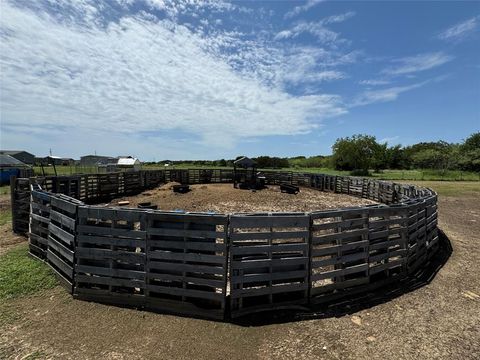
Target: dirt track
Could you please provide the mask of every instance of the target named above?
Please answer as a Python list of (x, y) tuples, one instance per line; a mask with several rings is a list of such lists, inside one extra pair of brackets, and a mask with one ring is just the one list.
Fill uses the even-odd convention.
[(458, 197), (440, 196), (440, 225), (448, 235), (453, 246), (452, 256), (430, 284), (391, 300), (344, 316), (251, 327), (144, 312), (73, 300), (63, 289), (58, 287), (43, 294), (9, 302), (5, 307), (15, 315), (15, 321), (0, 328), (0, 358), (21, 358), (31, 353), (41, 357), (82, 359), (86, 358), (133, 359), (157, 358), (166, 359), (293, 359), (477, 359), (480, 352), (480, 295), (480, 252), (480, 192)]
[(183, 194), (173, 193), (172, 188), (173, 182), (145, 192), (138, 195), (118, 198), (108, 204), (117, 206), (119, 201), (129, 201), (128, 207), (135, 207), (142, 202), (150, 202), (162, 210), (211, 211), (221, 213), (248, 212), (302, 212), (374, 204), (375, 202), (342, 194), (326, 193), (303, 187), (298, 194), (281, 193), (279, 186), (269, 186), (262, 190), (256, 191), (235, 189), (231, 184), (190, 185), (191, 192)]

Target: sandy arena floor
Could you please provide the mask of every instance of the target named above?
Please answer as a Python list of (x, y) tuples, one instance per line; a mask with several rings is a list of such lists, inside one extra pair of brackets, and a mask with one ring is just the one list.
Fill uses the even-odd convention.
[(139, 203), (146, 202), (157, 205), (159, 210), (180, 210), (201, 212), (206, 211), (211, 211), (219, 213), (250, 212), (304, 212), (374, 204), (376, 202), (347, 195), (322, 192), (302, 187), (297, 195), (281, 193), (279, 186), (269, 186), (265, 189), (254, 192), (249, 190), (234, 189), (232, 184), (214, 184), (190, 185), (191, 191), (185, 194), (180, 194), (172, 192), (172, 182), (151, 190), (145, 191), (138, 195), (118, 198), (110, 202), (108, 206), (118, 206), (119, 201), (129, 201), (128, 207), (136, 208)]

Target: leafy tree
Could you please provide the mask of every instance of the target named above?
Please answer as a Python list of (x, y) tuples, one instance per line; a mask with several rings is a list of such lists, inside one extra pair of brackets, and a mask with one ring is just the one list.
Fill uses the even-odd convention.
[(459, 150), (460, 154), (459, 155), (458, 165), (460, 169), (467, 171), (471, 171), (480, 172), (480, 131), (469, 136), (460, 147)]
[(374, 136), (364, 135), (359, 134), (344, 138), (339, 138), (332, 147), (333, 153), (332, 161), (336, 169), (341, 170), (356, 170), (357, 174), (359, 169), (364, 173), (368, 173), (368, 170), (373, 167), (379, 168), (383, 162), (382, 147), (383, 146), (378, 144)]
[(387, 143), (381, 144), (377, 144), (374, 146), (374, 150), (372, 162), (372, 166), (376, 172), (380, 172), (379, 171), (388, 167), (388, 160), (387, 153), (388, 147)]
[(395, 146), (387, 148), (386, 151), (386, 155), (387, 167), (390, 169), (403, 169), (408, 168), (409, 164), (408, 165), (409, 162), (404, 149), (403, 149), (401, 145), (395, 145)]
[(462, 152), (463, 151), (471, 151), (480, 149), (480, 132), (476, 132), (468, 137), (464, 142), (461, 147)]
[(257, 162), (257, 167), (260, 168), (285, 168), (289, 167), (289, 163), (287, 159), (285, 158), (273, 157), (265, 156), (261, 156), (253, 159)]

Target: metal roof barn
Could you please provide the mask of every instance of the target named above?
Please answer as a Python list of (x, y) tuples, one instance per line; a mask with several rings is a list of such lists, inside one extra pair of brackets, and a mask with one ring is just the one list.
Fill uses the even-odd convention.
[(22, 170), (29, 169), (31, 168), (28, 165), (24, 163), (10, 155), (4, 154), (0, 154), (0, 184), (9, 184), (11, 176), (19, 176)]

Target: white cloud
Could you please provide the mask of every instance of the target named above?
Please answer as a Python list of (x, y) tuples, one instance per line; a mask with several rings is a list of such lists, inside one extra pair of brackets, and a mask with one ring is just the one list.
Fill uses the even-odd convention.
[[(238, 140), (258, 136), (302, 134), (318, 127), (322, 119), (346, 113), (339, 96), (328, 94), (316, 94), (305, 96), (295, 96), (285, 92), (279, 84), (298, 80), (285, 75), (283, 61), (288, 54), (275, 49), (262, 51), (261, 47), (244, 43), (237, 34), (215, 34), (208, 38), (170, 20), (159, 20), (149, 15), (123, 16), (116, 22), (106, 22), (88, 2), (74, 2), (76, 15), (88, 7), (89, 18), (82, 17), (81, 21), (59, 19), (45, 11), (32, 11), (14, 6), (7, 2), (2, 3), (2, 10), (0, 31), (1, 91), (0, 95), (2, 130), (10, 126), (9, 133), (13, 134), (12, 126), (27, 126), (39, 128), (53, 124), (65, 129), (65, 133), (82, 138), (89, 147), (96, 137), (89, 138), (87, 134), (108, 134), (119, 138), (122, 145), (131, 145), (135, 133), (160, 134), (177, 132), (193, 135), (205, 145), (229, 148)], [(228, 47), (229, 35), (233, 45), (246, 47), (245, 60), (235, 58), (236, 53), (220, 52), (221, 44)], [(326, 69), (316, 80), (339, 78), (341, 73)], [(270, 74), (278, 80), (269, 82), (264, 78)], [(249, 58), (262, 60), (257, 67)], [(268, 64), (274, 64), (275, 73), (271, 74)], [(306, 67), (306, 73), (316, 70)], [(234, 66), (235, 60), (239, 61), (239, 67)]]
[(355, 15), (355, 12), (351, 11), (345, 13), (328, 17), (316, 22), (309, 22), (301, 21), (291, 28), (278, 32), (274, 39), (277, 40), (281, 40), (295, 38), (304, 33), (308, 33), (317, 38), (322, 43), (344, 42), (345, 40), (341, 39), (338, 33), (327, 28), (326, 25), (335, 23), (339, 23), (347, 20)]
[(363, 85), (372, 86), (387, 85), (391, 83), (391, 81), (390, 80), (380, 79), (369, 79), (367, 80), (363, 80), (359, 81), (359, 84)]
[(449, 41), (458, 41), (463, 39), (470, 34), (475, 31), (478, 25), (478, 18), (474, 17), (469, 19), (450, 27), (439, 34), (438, 38)]
[[(246, 9), (226, 1), (220, 0), (142, 0), (150, 7), (165, 12), (169, 17), (174, 18), (180, 14), (196, 14), (201, 13), (207, 10), (211, 12), (220, 12), (237, 10), (241, 11), (245, 11)], [(130, 4), (134, 2), (134, 0), (129, 0)]]
[(323, 24), (341, 23), (349, 19), (354, 16), (355, 16), (355, 12), (353, 11), (348, 11), (348, 12), (341, 14), (331, 16), (324, 19), (322, 20)]
[(426, 53), (394, 60), (394, 62), (397, 64), (383, 70), (382, 73), (388, 75), (404, 75), (421, 71), (428, 70), (433, 68), (444, 64), (452, 60), (453, 57), (442, 52), (436, 52), (432, 53)]
[(275, 40), (281, 40), (286, 39), (295, 38), (304, 33), (309, 33), (323, 43), (330, 43), (335, 41), (339, 39), (339, 34), (333, 31), (328, 29), (320, 22), (304, 22), (302, 21), (290, 29), (284, 30), (280, 32), (275, 36)]
[(400, 94), (423, 86), (430, 81), (425, 81), (423, 82), (407, 86), (399, 86), (376, 90), (371, 90), (365, 91), (357, 96), (353, 101), (351, 105), (353, 107), (357, 106), (361, 106), (376, 103), (387, 102), (392, 101), (397, 99)]
[(316, 72), (300, 67), (292, 68), (291, 71), (287, 71), (283, 76), (284, 81), (288, 82), (292, 84), (309, 83), (315, 82), (316, 83), (330, 81), (345, 79), (347, 77), (345, 73), (339, 71), (333, 70), (328, 70)]
[(307, 1), (304, 5), (296, 6), (290, 11), (286, 13), (284, 17), (287, 18), (295, 17), (296, 16), (303, 12), (307, 11), (311, 8), (320, 3), (326, 1), (324, 0), (307, 0)]

